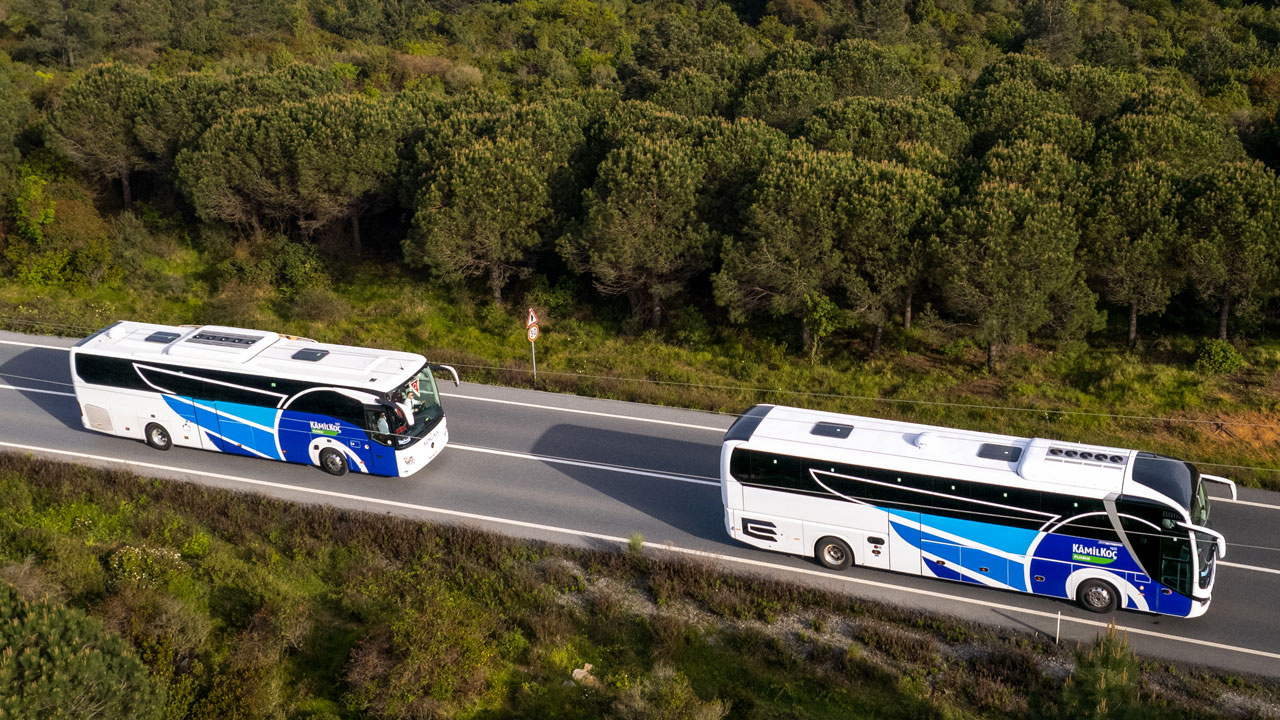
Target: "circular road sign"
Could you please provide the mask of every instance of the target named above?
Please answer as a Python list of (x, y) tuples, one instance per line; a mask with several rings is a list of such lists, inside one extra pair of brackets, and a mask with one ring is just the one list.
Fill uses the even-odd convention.
[(532, 325), (528, 327), (528, 341), (533, 342), (537, 339), (539, 332), (538, 325)]

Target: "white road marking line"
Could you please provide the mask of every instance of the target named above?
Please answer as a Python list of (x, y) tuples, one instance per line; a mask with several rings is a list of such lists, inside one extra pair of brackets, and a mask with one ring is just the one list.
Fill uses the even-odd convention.
[(574, 466), (628, 474), (652, 477), (682, 482), (719, 487), (721, 481), (705, 476), (691, 476), (630, 467), (533, 454), (450, 443), (446, 448), (510, 457), (520, 459), (540, 461), (549, 464)]
[(17, 391), (22, 392), (31, 392), (35, 393), (56, 395), (70, 397), (75, 397), (74, 393), (65, 392), (15, 386), (4, 384), (0, 384), (0, 389)]
[[(17, 449), (116, 463), (128, 466), (156, 469), (320, 496), (337, 498), (428, 513), (617, 543), (628, 544), (631, 539), (580, 530), (363, 496), (222, 474), (110, 457), (11, 443), (0, 441), (0, 445)], [(718, 561), (723, 563), (817, 577), (832, 581), (885, 589), (998, 610), (1012, 612), (1099, 628), (1107, 628), (1109, 623), (957, 596), (805, 568), (799, 568), (661, 543), (646, 541), (643, 546), (658, 550)], [(1130, 633), (1194, 645), (1279, 660), (1279, 653), (1178, 636), (1139, 628), (1117, 625), (1117, 629)]]
[(0, 340), (0, 344), (47, 349), (60, 350), (66, 351), (70, 349), (69, 347), (48, 345), (15, 341), (7, 340)]
[(1251, 501), (1237, 500), (1231, 500), (1230, 498), (1218, 497), (1213, 497), (1211, 503), (1226, 503), (1250, 506), (1274, 510), (1280, 510), (1280, 505), (1270, 504)]
[(1218, 561), (1218, 565), (1260, 572), (1280, 575), (1280, 569), (1273, 569), (1247, 565), (1223, 561)]
[[(558, 407), (538, 404), (465, 395), (454, 393), (441, 393), (442, 397), (510, 405), (530, 408), (632, 421), (702, 430), (718, 433), (724, 433), (725, 429), (717, 427), (637, 417), (633, 416)], [(1214, 502), (1230, 503), (1280, 511), (1280, 505), (1215, 497)], [(71, 348), (6, 340), (0, 340), (1, 344), (68, 351)], [(45, 392), (51, 394), (70, 394), (33, 390), (33, 392)]]
[(723, 434), (727, 430), (723, 428), (632, 416), (543, 405), (523, 402), (471, 396), (454, 393), (441, 393), (441, 397), (471, 400), (555, 411), (569, 413), (641, 422), (702, 430)]

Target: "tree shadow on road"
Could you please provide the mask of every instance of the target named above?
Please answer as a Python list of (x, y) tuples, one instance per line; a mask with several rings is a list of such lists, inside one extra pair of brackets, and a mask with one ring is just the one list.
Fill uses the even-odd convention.
[(73, 395), (67, 351), (41, 348), (32, 348), (0, 363), (0, 384), (11, 386), (18, 389), (0, 391), (4, 393), (18, 393), (57, 420), (68, 429), (86, 432), (81, 423), (78, 406)]

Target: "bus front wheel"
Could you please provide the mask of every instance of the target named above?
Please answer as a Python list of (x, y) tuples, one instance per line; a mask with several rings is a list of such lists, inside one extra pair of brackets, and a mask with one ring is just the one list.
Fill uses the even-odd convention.
[(326, 448), (319, 453), (319, 461), (320, 467), (328, 473), (334, 476), (343, 476), (347, 471), (347, 462), (345, 457), (339, 452), (331, 448)]
[(844, 570), (850, 567), (853, 561), (853, 554), (848, 544), (838, 538), (827, 536), (818, 541), (815, 550), (815, 554), (821, 564), (830, 570)]
[(1089, 579), (1082, 582), (1077, 591), (1077, 602), (1087, 610), (1097, 613), (1110, 613), (1117, 609), (1119, 602), (1119, 596), (1114, 587), (1108, 583), (1098, 579)]
[(145, 427), (144, 432), (145, 442), (152, 448), (163, 451), (169, 450), (172, 446), (172, 441), (170, 435), (164, 427), (157, 423), (150, 423)]

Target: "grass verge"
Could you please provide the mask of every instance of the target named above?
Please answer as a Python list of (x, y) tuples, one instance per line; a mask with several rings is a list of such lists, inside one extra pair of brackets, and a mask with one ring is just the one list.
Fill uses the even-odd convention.
[(1276, 683), (1140, 660), (1115, 636), (1074, 651), (1048, 641), (766, 579), (728, 575), (709, 566), (635, 550), (598, 551), (519, 541), (468, 529), (272, 500), (268, 498), (6, 454), (0, 456), (0, 579), (28, 602), (86, 612), (122, 638), (149, 670), (165, 718), (516, 718), (720, 718), (955, 717), (1057, 718), (1134, 716), (1147, 718), (1244, 717), (1280, 708)]

